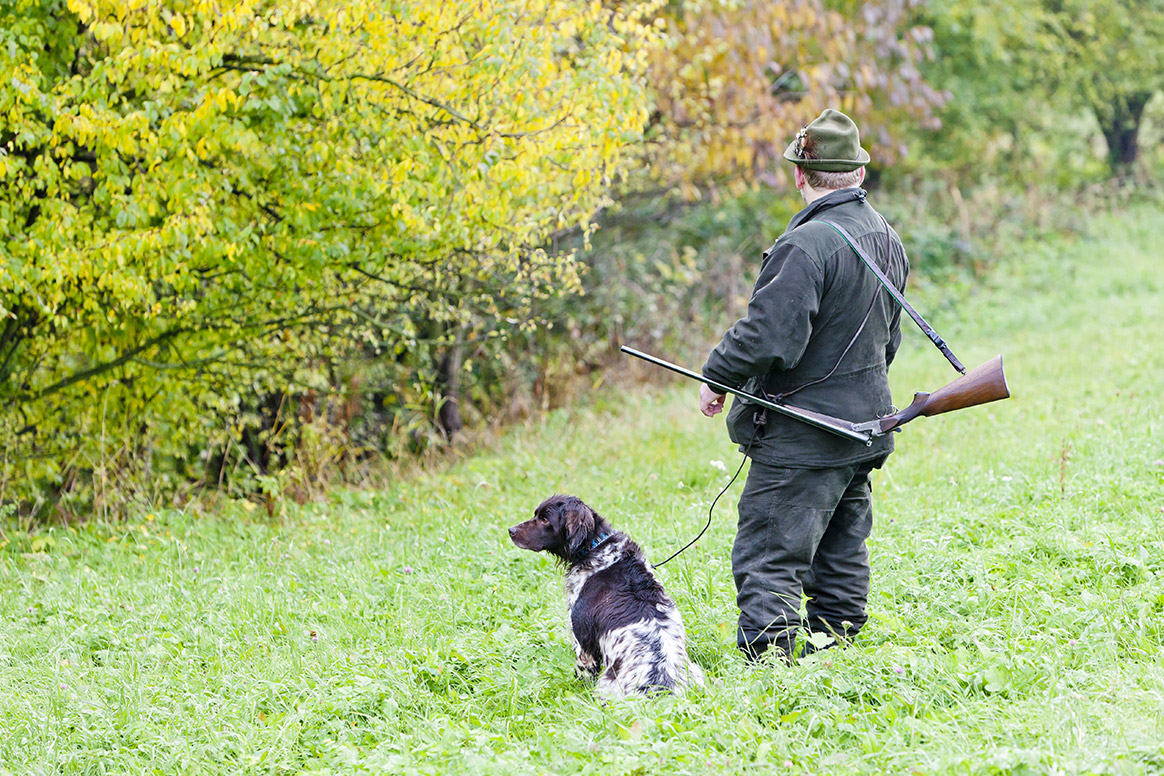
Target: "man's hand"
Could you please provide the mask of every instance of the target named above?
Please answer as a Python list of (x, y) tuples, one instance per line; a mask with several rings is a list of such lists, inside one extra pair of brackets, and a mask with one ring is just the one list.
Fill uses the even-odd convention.
[(700, 389), (700, 409), (703, 414), (708, 417), (712, 417), (724, 410), (725, 394), (716, 393), (705, 384), (701, 384)]

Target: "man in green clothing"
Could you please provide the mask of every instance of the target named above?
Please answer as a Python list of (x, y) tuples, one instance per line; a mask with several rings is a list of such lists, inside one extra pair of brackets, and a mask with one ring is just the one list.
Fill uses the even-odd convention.
[[(858, 129), (849, 117), (830, 108), (800, 132), (783, 156), (796, 165), (795, 182), (807, 203), (763, 257), (747, 313), (728, 330), (701, 369), (706, 378), (784, 403), (857, 422), (890, 413), (892, 404), (887, 372), (900, 342), (899, 308), (830, 222), (849, 232), (899, 289), (904, 290), (909, 265), (899, 237), (868, 202), (861, 186), (869, 156), (860, 146)], [(753, 459), (739, 506), (739, 528), (731, 555), (739, 608), (738, 647), (752, 659), (773, 646), (788, 658), (795, 656), (804, 594), (809, 631), (843, 641), (855, 635), (865, 623), (870, 574), (866, 542), (872, 526), (870, 471), (881, 466), (894, 448), (891, 434), (876, 439), (870, 448), (782, 415), (759, 412), (757, 406), (736, 398), (727, 417), (729, 436)], [(710, 418), (723, 410), (725, 397), (702, 384), (699, 408)], [(802, 650), (813, 645), (802, 638)]]

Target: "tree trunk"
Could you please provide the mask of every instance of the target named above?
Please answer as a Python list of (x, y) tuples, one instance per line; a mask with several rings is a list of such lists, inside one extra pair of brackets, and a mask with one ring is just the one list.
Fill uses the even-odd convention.
[(464, 427), (458, 405), (460, 390), (460, 371), (462, 366), (464, 345), (459, 341), (454, 341), (444, 355), (438, 367), (436, 386), (440, 399), (437, 421), (438, 426), (449, 441)]
[(1151, 91), (1125, 96), (1117, 96), (1112, 102), (1096, 112), (1108, 147), (1108, 161), (1112, 173), (1117, 174), (1124, 172), (1134, 164), (1138, 156), (1138, 135), (1144, 110), (1152, 95)]

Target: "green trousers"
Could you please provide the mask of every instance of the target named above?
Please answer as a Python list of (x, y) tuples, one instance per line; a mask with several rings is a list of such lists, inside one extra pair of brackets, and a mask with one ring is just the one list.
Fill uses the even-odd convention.
[(806, 598), (807, 624), (810, 630), (828, 633), (839, 640), (854, 636), (867, 620), (866, 607), (870, 583), (869, 557), (866, 542), (872, 527), (870, 471), (883, 463), (883, 459), (827, 469), (782, 468), (752, 461), (744, 491), (739, 502), (739, 520), (732, 558), (739, 610), (738, 647), (753, 658), (773, 645), (791, 657), (801, 622), (802, 593)]

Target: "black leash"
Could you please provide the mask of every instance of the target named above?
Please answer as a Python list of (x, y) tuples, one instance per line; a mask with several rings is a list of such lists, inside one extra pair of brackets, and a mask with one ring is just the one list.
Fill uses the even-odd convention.
[[(717, 495), (709, 507), (707, 523), (695, 538), (682, 548), (663, 561), (657, 564), (652, 564), (652, 568), (659, 568), (692, 546), (701, 538), (711, 525), (713, 511), (718, 501), (735, 482), (742, 470), (747, 460), (747, 455), (757, 435), (759, 428), (764, 422), (754, 424), (752, 436), (743, 452), (740, 466), (727, 485)], [(757, 415), (764, 411), (758, 410)]]

